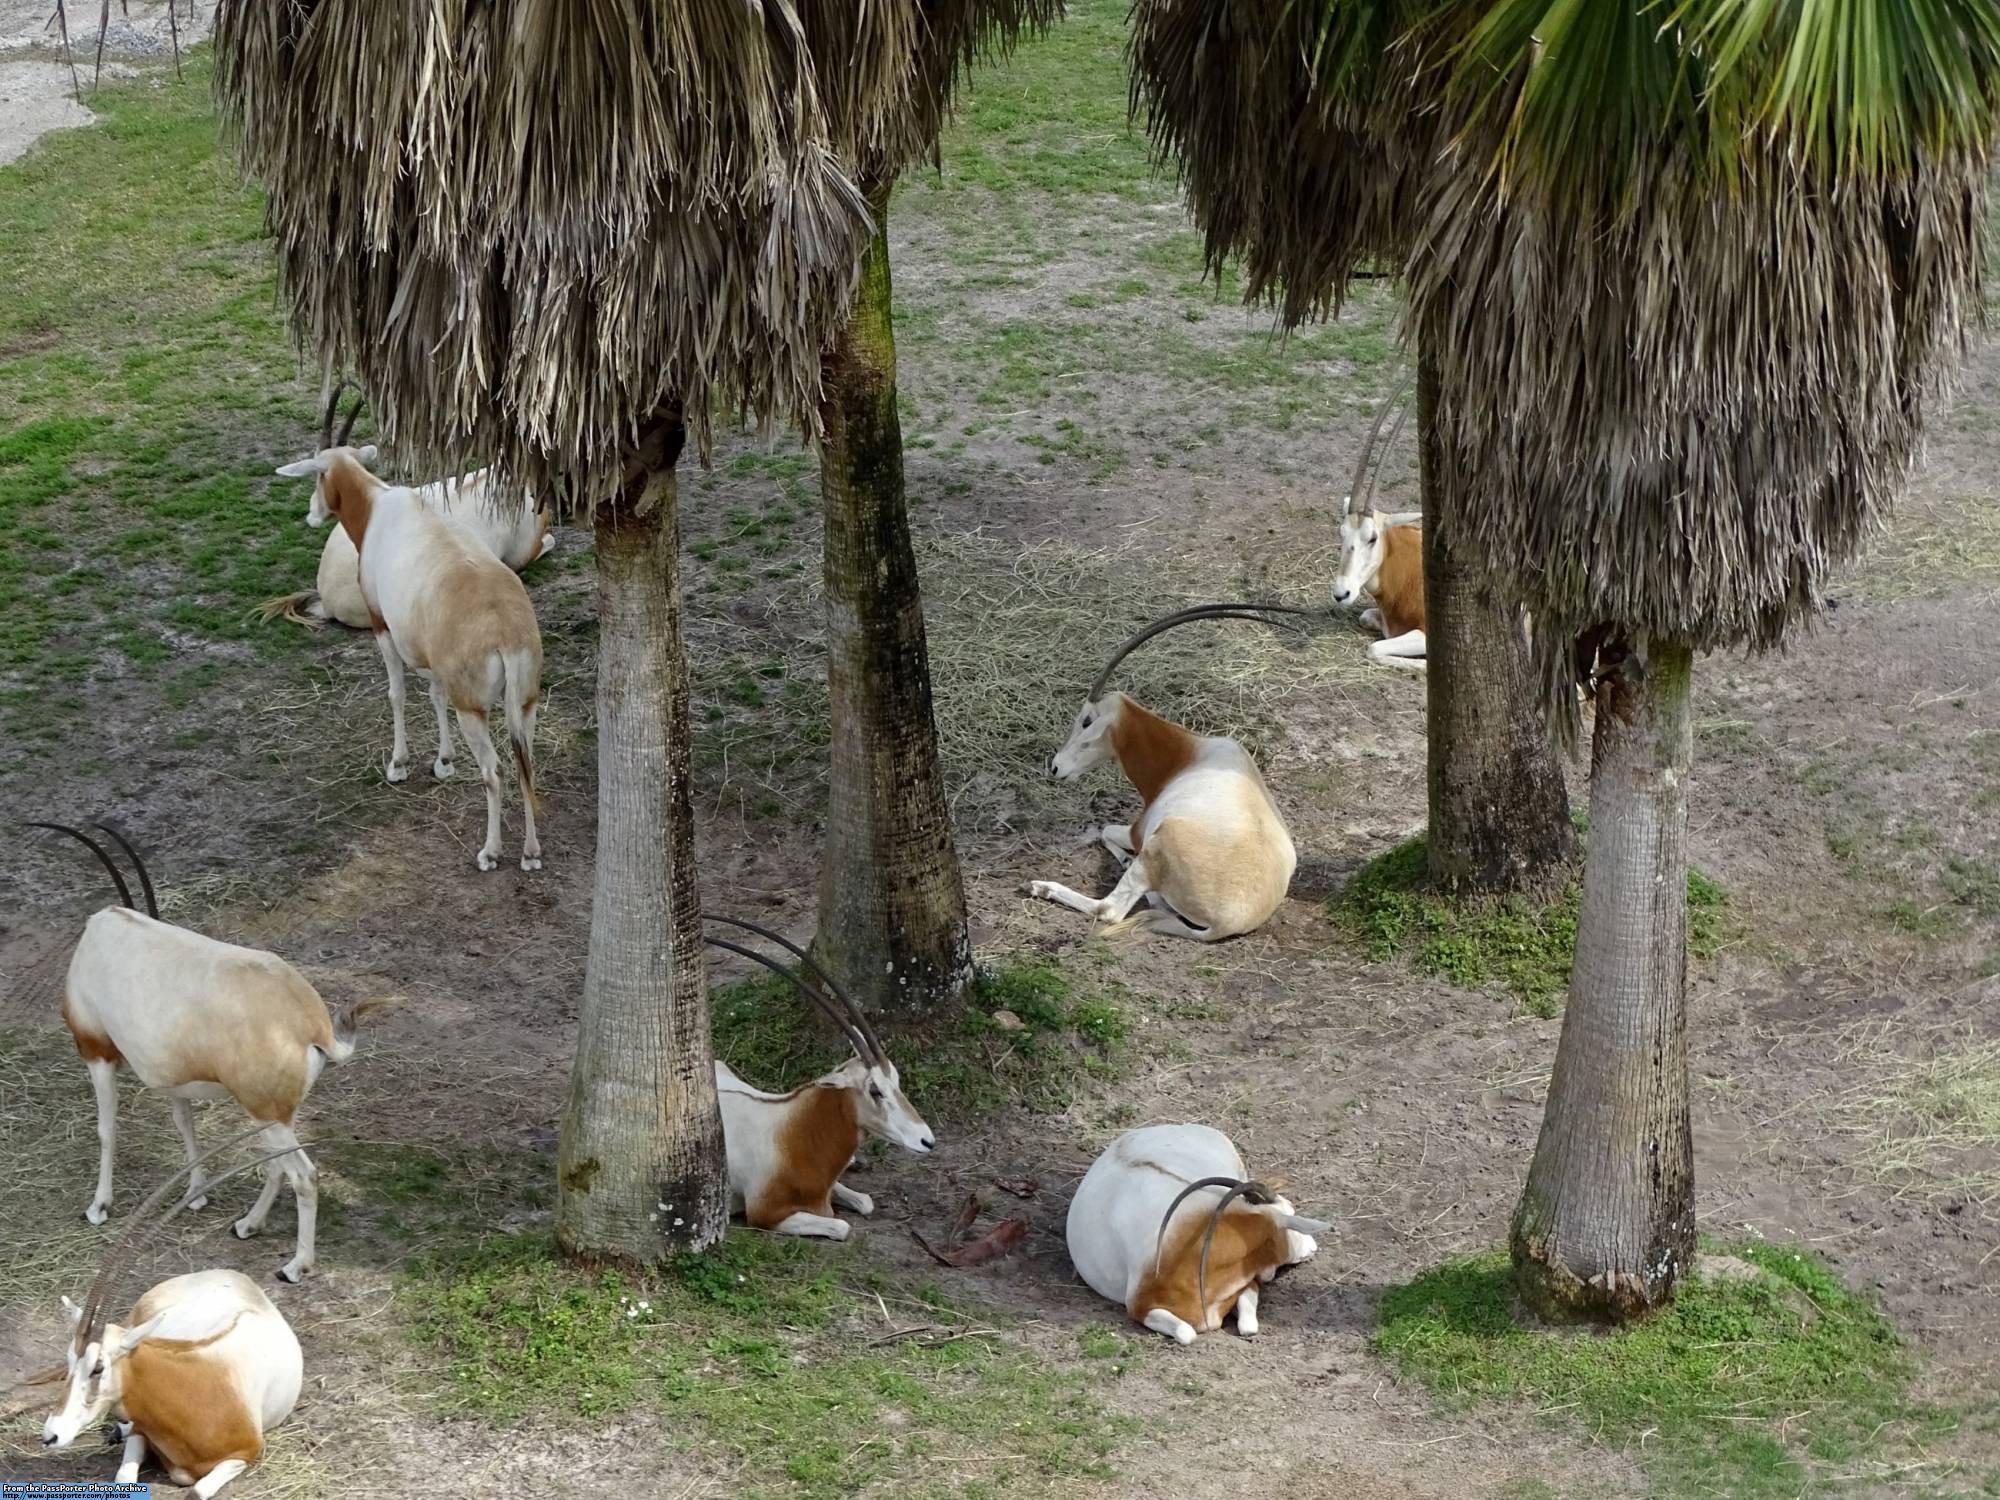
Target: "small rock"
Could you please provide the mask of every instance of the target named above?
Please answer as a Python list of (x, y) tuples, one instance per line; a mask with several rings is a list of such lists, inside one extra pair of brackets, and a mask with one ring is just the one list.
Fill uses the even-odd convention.
[(1008, 1032), (1017, 1032), (1025, 1029), (1025, 1024), (1018, 1015), (1007, 1009), (1001, 1009), (991, 1014), (991, 1020), (998, 1029)]

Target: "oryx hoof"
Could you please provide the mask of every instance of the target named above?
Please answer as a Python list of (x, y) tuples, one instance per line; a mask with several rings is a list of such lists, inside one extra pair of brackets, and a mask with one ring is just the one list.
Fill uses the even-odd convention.
[(542, 861), (538, 854), (531, 855), (524, 852), (520, 862), (520, 868), (524, 871), (539, 871), (542, 867)]
[(190, 1212), (198, 1212), (206, 1207), (208, 1203), (208, 1199), (205, 1194), (187, 1200), (183, 1205), (184, 1210)]
[(254, 1222), (247, 1217), (236, 1221), (232, 1225), (232, 1232), (237, 1239), (246, 1240), (259, 1232), (262, 1227), (261, 1222)]
[(391, 783), (400, 783), (408, 780), (410, 774), (407, 762), (390, 761), (385, 770), (386, 780)]
[(1033, 896), (1044, 899), (1054, 899), (1056, 883), (1044, 880), (1034, 880), (1028, 884), (1028, 893)]
[(434, 760), (432, 770), (436, 780), (449, 780), (455, 773), (455, 763), (449, 759), (439, 758)]
[(499, 862), (496, 852), (482, 848), (475, 854), (475, 861), (478, 869), (484, 872), (489, 872), (497, 868)]
[(856, 1193), (851, 1204), (852, 1211), (864, 1217), (872, 1216), (875, 1211), (875, 1203), (869, 1195)]
[(279, 1267), (274, 1274), (276, 1278), (289, 1284), (298, 1284), (311, 1268), (311, 1263), (302, 1263), (296, 1256), (293, 1260)]
[(87, 1222), (94, 1226), (104, 1224), (108, 1217), (108, 1203), (92, 1202), (86, 1209), (84, 1213)]

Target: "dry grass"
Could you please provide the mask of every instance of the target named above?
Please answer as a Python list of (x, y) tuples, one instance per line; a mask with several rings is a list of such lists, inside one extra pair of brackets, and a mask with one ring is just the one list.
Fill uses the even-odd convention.
[(1976, 590), (1976, 603), (2000, 602), (2000, 510), (1984, 502), (1953, 498), (1922, 500), (1912, 499), (1900, 507), (1888, 531), (1835, 583), (1835, 594), (1853, 593), (1882, 602), (1937, 597), (1969, 584)]
[(1897, 1057), (1886, 1027), (1873, 1027), (1851, 1037), (1843, 1055), (1850, 1063), (1874, 1062), (1873, 1077), (1839, 1097), (1838, 1106), (1850, 1132), (1865, 1143), (1853, 1162), (1857, 1170), (1888, 1185), (1900, 1195), (1967, 1201), (1985, 1210), (2000, 1207), (2000, 1042), (1976, 1040), (1962, 1034), (1940, 1034), (1922, 1056)]

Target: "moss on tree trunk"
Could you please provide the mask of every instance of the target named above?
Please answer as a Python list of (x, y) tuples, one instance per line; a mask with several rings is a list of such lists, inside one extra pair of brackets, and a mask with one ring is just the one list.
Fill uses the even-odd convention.
[(1576, 846), (1561, 763), (1555, 753), (1519, 610), (1505, 602), (1451, 545), (1454, 486), (1468, 481), (1445, 461), (1439, 442), (1439, 386), (1433, 362), (1420, 355), (1417, 400), (1425, 515), (1423, 557), (1428, 715), (1429, 874), (1433, 885), (1449, 893), (1522, 892), (1552, 896), (1567, 881)]
[(648, 1264), (719, 1241), (727, 1226), (726, 1167), (714, 1082), (694, 850), (687, 666), (683, 643), (675, 469), (684, 436), (678, 407), (656, 414), (644, 432), (618, 496), (598, 509), (595, 527), (599, 622), (597, 701), (599, 778), (598, 836), (590, 943), (571, 1086), (559, 1144), (557, 1236), (566, 1252), (587, 1260)]
[(824, 563), (831, 740), (831, 774), (820, 878), (815, 954), (864, 1007), (923, 1008), (960, 999), (972, 976), (965, 898), (938, 753), (919, 579), (907, 519), (897, 394), (887, 222), (890, 182), (867, 186), (877, 226), (849, 320), (824, 360), (822, 483), (825, 520)]
[(1645, 647), (1614, 644), (1601, 649), (1591, 785), (1591, 826), (1570, 991), (1541, 1133), (1513, 1226), (1512, 1251), (1519, 1286), (1527, 1300), (1545, 1315), (1625, 1319), (1664, 1304), (1695, 1253), (1694, 1187), (1686, 1041), (1686, 783), (1692, 749), (1689, 647), (1654, 641)]

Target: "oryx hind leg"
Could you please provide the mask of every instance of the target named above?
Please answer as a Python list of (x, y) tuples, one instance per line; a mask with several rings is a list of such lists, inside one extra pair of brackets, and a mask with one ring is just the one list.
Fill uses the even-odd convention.
[(831, 1194), (833, 1203), (840, 1207), (846, 1208), (863, 1216), (871, 1216), (874, 1211), (874, 1203), (871, 1197), (847, 1187), (844, 1183), (837, 1181), (832, 1185)]
[(1370, 644), (1367, 648), (1367, 655), (1372, 659), (1380, 661), (1398, 658), (1398, 664), (1405, 664), (1403, 660), (1413, 658), (1420, 660), (1426, 656), (1426, 640), (1424, 631), (1419, 629)]
[(846, 1221), (837, 1218), (800, 1211), (791, 1214), (771, 1228), (773, 1233), (801, 1237), (817, 1237), (839, 1240), (847, 1240), (852, 1228)]

